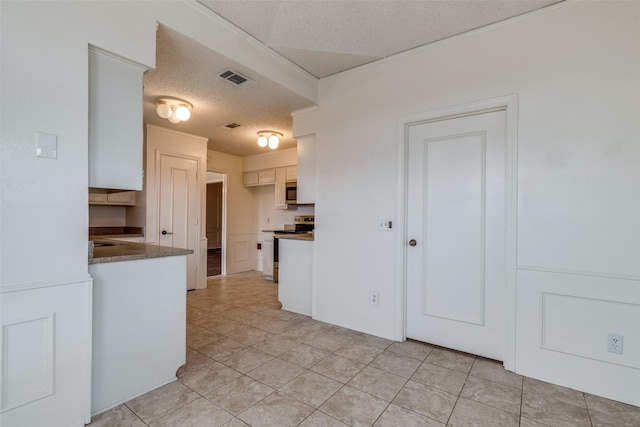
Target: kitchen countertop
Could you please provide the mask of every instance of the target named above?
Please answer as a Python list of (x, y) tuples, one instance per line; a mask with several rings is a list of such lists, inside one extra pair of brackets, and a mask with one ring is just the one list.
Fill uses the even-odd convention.
[(314, 233), (279, 233), (278, 231), (274, 231), (274, 236), (279, 239), (299, 240), (308, 241), (313, 241), (314, 239)]
[[(119, 241), (112, 241), (108, 239), (93, 240), (93, 251), (89, 250), (88, 264), (92, 264), (116, 262), (155, 258), (193, 254), (193, 250), (188, 249), (176, 248), (147, 244), (134, 243)], [(99, 246), (103, 244), (107, 246)]]

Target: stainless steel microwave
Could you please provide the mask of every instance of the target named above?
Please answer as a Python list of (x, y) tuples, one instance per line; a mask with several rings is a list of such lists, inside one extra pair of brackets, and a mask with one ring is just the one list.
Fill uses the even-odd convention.
[(286, 203), (289, 204), (296, 204), (297, 200), (297, 188), (296, 183), (287, 183), (286, 186)]

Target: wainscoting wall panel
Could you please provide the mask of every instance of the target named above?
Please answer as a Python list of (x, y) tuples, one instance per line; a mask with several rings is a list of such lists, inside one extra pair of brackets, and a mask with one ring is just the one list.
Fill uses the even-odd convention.
[[(640, 305), (630, 303), (598, 299), (586, 298), (580, 296), (541, 292), (541, 299), (540, 303), (542, 324), (541, 337), (541, 348), (550, 350), (640, 369), (640, 343), (632, 338), (640, 324)], [(606, 344), (609, 332), (619, 334), (628, 337), (623, 346), (623, 354), (608, 353)]]
[(232, 274), (256, 269), (257, 257), (255, 248), (257, 247), (257, 234), (229, 234), (227, 237), (228, 249), (226, 262), (227, 274)]
[[(640, 406), (640, 314), (640, 280), (589, 275), (572, 272), (545, 271), (543, 267), (535, 269), (528, 267), (517, 271), (517, 310), (516, 371), (521, 374), (635, 405)], [(624, 335), (623, 354), (616, 354), (607, 352), (607, 336), (609, 332)]]
[(3, 323), (2, 328), (2, 371), (3, 385), (1, 407), (2, 412), (30, 403), (53, 394), (54, 388), (54, 371), (53, 373), (55, 338), (55, 313)]
[(79, 427), (90, 421), (92, 300), (92, 278), (87, 276), (26, 283), (9, 283), (0, 285), (0, 301), (2, 348), (1, 352), (2, 388), (0, 423), (3, 427), (37, 426), (58, 427)]

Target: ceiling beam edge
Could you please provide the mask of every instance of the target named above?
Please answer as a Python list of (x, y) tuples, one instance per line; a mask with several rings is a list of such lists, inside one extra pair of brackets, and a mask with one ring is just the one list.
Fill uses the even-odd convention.
[(149, 7), (155, 8), (154, 13), (158, 22), (233, 60), (311, 101), (317, 104), (319, 80), (240, 29), (234, 26), (195, 0), (182, 0), (167, 2), (148, 2)]

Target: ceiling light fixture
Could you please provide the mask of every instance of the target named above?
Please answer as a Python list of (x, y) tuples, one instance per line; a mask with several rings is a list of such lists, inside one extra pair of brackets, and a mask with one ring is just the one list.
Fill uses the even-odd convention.
[(269, 146), (269, 148), (274, 149), (278, 148), (279, 142), (279, 138), (283, 137), (283, 134), (279, 132), (268, 130), (262, 130), (257, 133), (258, 137), (257, 143), (260, 147), (264, 147)]
[(155, 98), (156, 112), (159, 117), (166, 119), (175, 124), (189, 120), (193, 106), (190, 102), (179, 98), (167, 96), (164, 96)]

